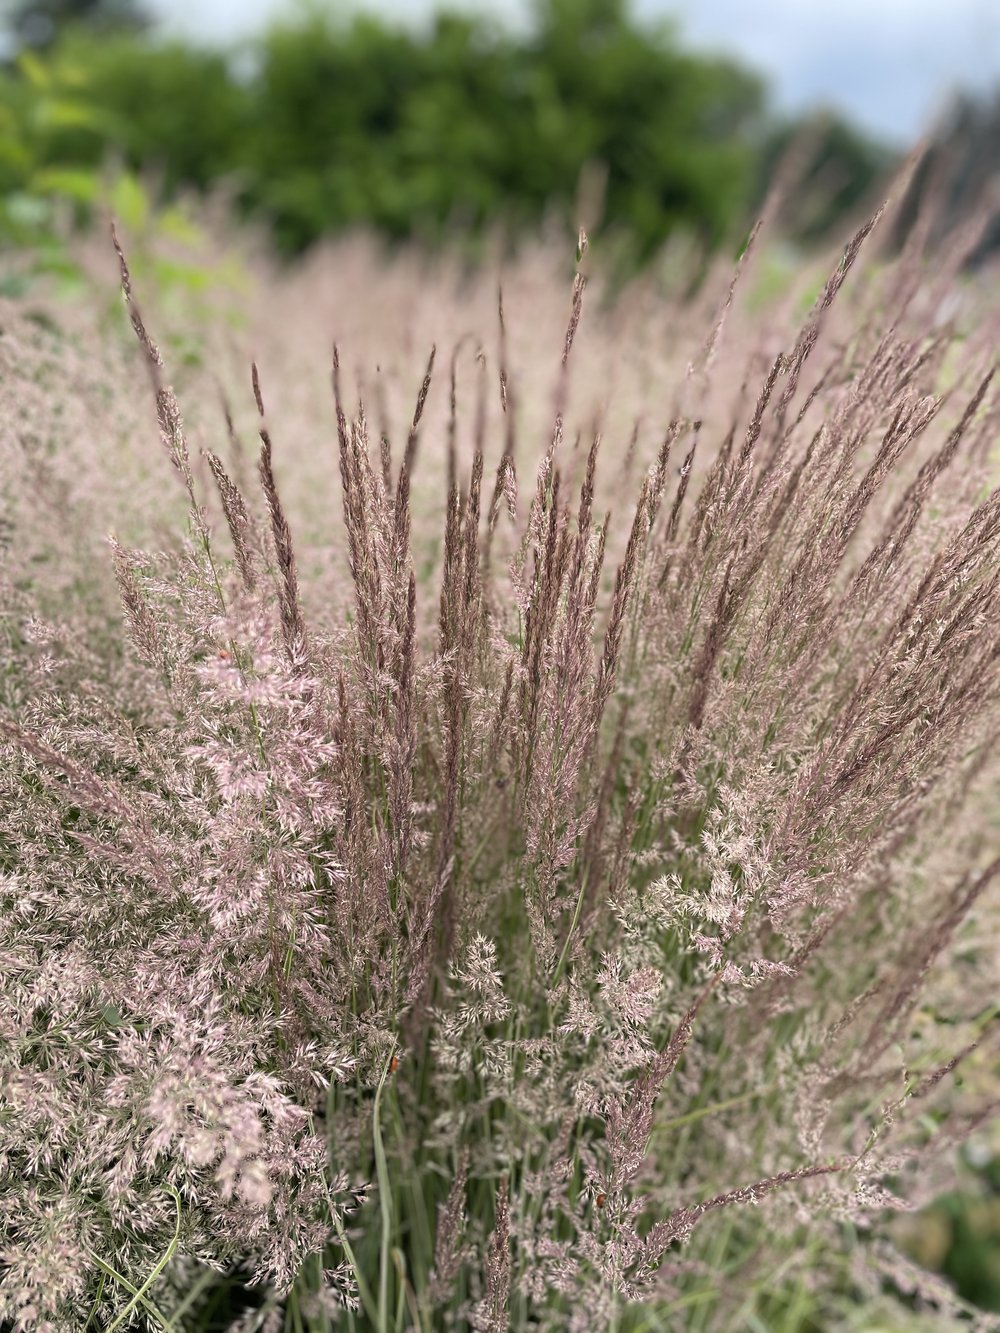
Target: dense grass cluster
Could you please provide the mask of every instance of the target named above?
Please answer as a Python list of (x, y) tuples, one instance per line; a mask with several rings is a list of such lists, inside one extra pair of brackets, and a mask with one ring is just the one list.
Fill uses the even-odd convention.
[[(797, 288), (762, 307), (756, 236), (732, 278), (713, 272), (694, 298), (639, 285), (603, 303), (582, 244), (571, 292), (548, 254), (527, 255), (506, 273), (498, 311), (492, 277), (382, 264), (357, 242), (264, 289), (251, 318), (259, 361), (223, 412), (208, 372), (185, 370), (189, 429), (120, 262), (137, 349), (77, 318), (57, 327), (11, 304), (2, 310), (3, 670), (0, 704), (0, 1317), (13, 1329), (208, 1328), (226, 1306), (235, 1330), (848, 1328), (856, 1300), (888, 1320), (894, 1292), (946, 1328), (960, 1304), (894, 1250), (887, 1214), (934, 1196), (958, 1143), (988, 1126), (997, 1106), (994, 916), (1000, 579), (994, 324), (981, 288), (961, 285), (962, 248), (924, 256), (919, 225), (901, 256), (880, 255), (880, 215), (856, 233), (810, 306)], [(141, 448), (148, 371), (166, 458)], [(233, 395), (232, 354), (220, 341), (210, 367)], [(333, 333), (331, 403), (316, 395)], [(250, 422), (260, 438), (254, 467), (244, 442)], [(323, 477), (338, 475), (336, 515)]]

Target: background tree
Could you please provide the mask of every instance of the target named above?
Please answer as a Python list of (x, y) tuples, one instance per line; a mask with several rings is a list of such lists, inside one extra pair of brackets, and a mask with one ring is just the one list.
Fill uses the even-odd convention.
[(795, 143), (805, 152), (805, 164), (792, 199), (786, 205), (784, 225), (795, 238), (807, 244), (825, 239), (838, 225), (839, 220), (874, 202), (874, 196), (898, 163), (899, 155), (831, 112), (821, 112), (802, 120), (789, 120), (772, 128), (766, 138), (758, 165), (757, 199), (762, 199), (778, 165)]
[[(246, 214), (269, 221), (279, 250), (289, 256), (344, 226), (370, 226), (393, 239), (472, 235), (500, 223), (515, 237), (553, 213), (571, 227), (583, 219), (598, 236), (612, 234), (625, 265), (645, 262), (679, 228), (706, 251), (742, 235), (766, 176), (795, 126), (772, 129), (763, 81), (736, 62), (684, 52), (670, 24), (641, 22), (625, 0), (537, 0), (528, 31), (506, 29), (485, 12), (440, 14), (425, 28), (397, 26), (372, 15), (313, 11), (282, 20), (234, 55), (162, 39), (144, 28), (140, 0), (17, 0), (9, 26), (22, 53), (0, 76), (0, 193), (51, 190), (54, 170), (83, 190), (82, 172), (97, 172), (108, 159), (159, 183), (164, 198), (189, 188), (207, 192), (223, 184)], [(841, 123), (833, 122), (818, 153), (813, 182), (824, 206), (798, 228), (807, 239), (820, 234), (870, 189), (889, 156)], [(580, 219), (580, 192), (583, 181), (600, 185)]]
[(934, 210), (931, 239), (940, 244), (947, 235), (981, 214), (982, 234), (974, 245), (970, 258), (972, 264), (980, 263), (1000, 246), (1000, 214), (996, 192), (1000, 166), (1000, 94), (1000, 90), (991, 97), (960, 96), (954, 99), (916, 172), (899, 224), (901, 236), (913, 223), (925, 203)]

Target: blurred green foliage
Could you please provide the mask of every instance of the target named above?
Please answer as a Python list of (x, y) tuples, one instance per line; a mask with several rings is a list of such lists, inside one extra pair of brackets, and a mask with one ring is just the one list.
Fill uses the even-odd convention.
[(244, 161), (247, 179), (242, 197), (273, 217), (282, 247), (297, 250), (332, 224), (370, 221), (393, 236), (438, 234), (450, 221), (475, 226), (492, 219), (524, 224), (536, 221), (549, 204), (571, 206), (583, 168), (599, 164), (606, 172), (606, 214), (627, 225), (641, 254), (648, 254), (676, 222), (685, 222), (711, 243), (721, 239), (746, 201), (753, 173), (752, 143), (764, 104), (759, 81), (732, 65), (680, 55), (665, 28), (640, 28), (630, 21), (623, 0), (546, 0), (538, 8), (536, 31), (527, 39), (510, 36), (483, 18), (441, 14), (424, 40), (364, 16), (339, 29), (318, 17), (301, 26), (274, 29), (263, 43)]
[[(133, 79), (135, 72), (124, 57), (137, 48), (133, 39), (122, 33), (100, 43), (95, 38), (64, 40), (43, 54), (27, 46), (0, 78), (0, 250), (6, 251), (0, 269), (0, 295), (19, 295), (38, 275), (49, 275), (62, 295), (87, 289), (87, 282), (66, 241), (76, 224), (103, 216), (116, 217), (127, 231), (132, 268), (144, 287), (182, 308), (193, 327), (209, 310), (233, 321), (238, 318), (233, 298), (247, 285), (237, 260), (210, 261), (208, 237), (182, 202), (156, 201), (121, 146), (133, 135), (156, 134), (156, 116), (175, 104), (175, 92), (147, 101), (148, 123), (136, 129), (138, 114), (128, 123), (108, 95), (104, 75)], [(147, 93), (156, 71), (167, 70), (167, 90), (175, 88), (169, 49), (141, 48), (150, 59), (145, 73)], [(192, 335), (180, 350), (181, 359), (198, 354)], [(188, 52), (203, 69), (210, 57)], [(184, 163), (171, 184), (184, 184)], [(198, 142), (195, 122), (188, 120), (194, 145)]]
[[(317, 7), (276, 26), (240, 51), (226, 53), (155, 40), (123, 0), (23, 0), (22, 10), (60, 11), (48, 41), (0, 69), (0, 228), (7, 241), (37, 237), (43, 202), (57, 197), (79, 213), (97, 202), (107, 161), (156, 184), (165, 199), (184, 187), (204, 192), (222, 185), (246, 214), (270, 221), (280, 251), (294, 255), (324, 234), (354, 223), (372, 225), (392, 238), (436, 239), (451, 227), (475, 233), (489, 221), (516, 230), (537, 225), (549, 209), (572, 224), (602, 217), (634, 260), (643, 261), (680, 225), (706, 249), (734, 238), (743, 225), (775, 146), (762, 81), (731, 61), (683, 53), (668, 26), (639, 23), (624, 0), (536, 0), (532, 29), (516, 33), (499, 26), (484, 9), (472, 15), (442, 13), (423, 30), (398, 27), (366, 14), (344, 17)], [(854, 136), (846, 170), (856, 180), (865, 142)], [(67, 21), (87, 10), (91, 26)], [(871, 161), (863, 160), (860, 175), (869, 184)]]
[(940, 1198), (913, 1219), (903, 1238), (909, 1252), (918, 1263), (945, 1276), (965, 1299), (988, 1311), (1000, 1311), (1000, 1156), (974, 1161), (966, 1148), (961, 1155), (956, 1189)]
[(916, 171), (896, 225), (901, 236), (913, 225), (922, 208), (931, 209), (930, 241), (941, 245), (974, 227), (979, 228), (970, 258), (972, 268), (1000, 250), (1000, 203), (996, 191), (1000, 162), (1000, 88), (991, 96), (975, 97), (967, 93), (954, 99)]
[(770, 130), (760, 155), (758, 195), (762, 197), (773, 174), (788, 152), (802, 148), (805, 153), (805, 163), (793, 197), (787, 204), (785, 226), (801, 241), (807, 243), (825, 239), (845, 215), (851, 215), (871, 200), (880, 183), (886, 180), (898, 160), (896, 154), (866, 136), (847, 123), (828, 112), (821, 112), (803, 122), (785, 121)]

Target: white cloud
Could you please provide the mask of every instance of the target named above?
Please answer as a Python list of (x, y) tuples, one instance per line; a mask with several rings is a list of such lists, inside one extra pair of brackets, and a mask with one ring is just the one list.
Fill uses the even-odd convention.
[(651, 16), (668, 12), (677, 17), (682, 35), (694, 45), (727, 49), (770, 76), (779, 105), (793, 111), (817, 103), (834, 104), (872, 130), (904, 142), (917, 136), (953, 91), (966, 86), (981, 92), (1000, 85), (1000, 5), (997, 0), (668, 0), (641, 0), (638, 11)]

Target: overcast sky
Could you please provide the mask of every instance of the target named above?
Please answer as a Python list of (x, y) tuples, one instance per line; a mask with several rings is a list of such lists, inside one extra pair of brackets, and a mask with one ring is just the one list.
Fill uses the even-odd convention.
[[(769, 76), (778, 108), (796, 111), (819, 104), (837, 107), (859, 124), (902, 146), (918, 136), (954, 89), (961, 87), (982, 91), (1000, 88), (1000, 0), (634, 0), (634, 12), (645, 17), (674, 17), (688, 46), (731, 53)], [(146, 0), (170, 29), (216, 41), (227, 41), (258, 29), (267, 19), (294, 6), (294, 0)], [(432, 0), (369, 0), (362, 6), (389, 18), (421, 19), (436, 7)], [(500, 17), (524, 18), (525, 0), (452, 0), (452, 8), (485, 8)]]

